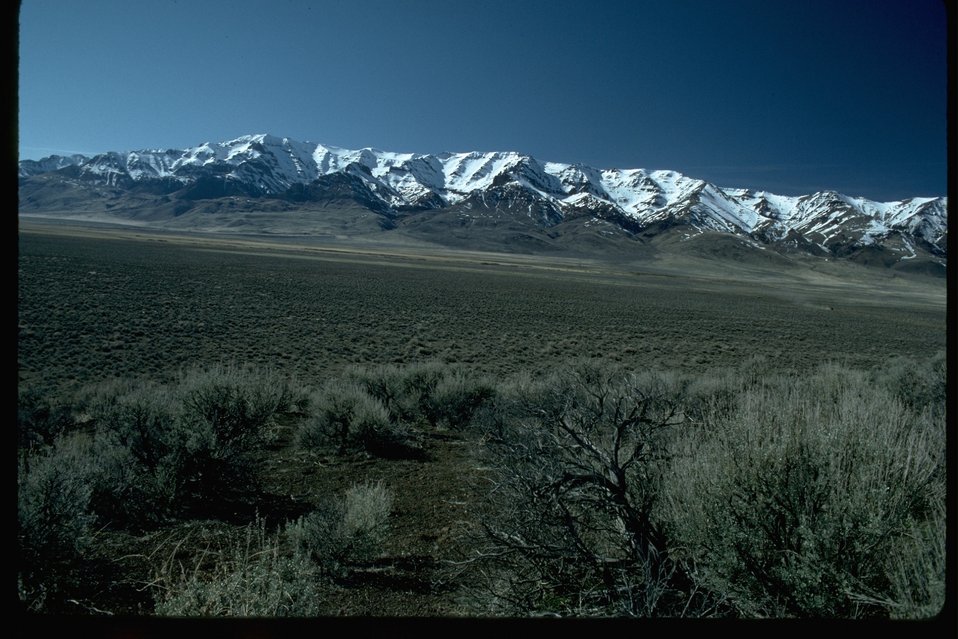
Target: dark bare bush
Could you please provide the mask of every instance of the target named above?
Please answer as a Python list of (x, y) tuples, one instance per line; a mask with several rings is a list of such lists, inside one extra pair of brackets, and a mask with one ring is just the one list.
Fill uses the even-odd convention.
[(473, 540), (473, 555), (464, 557), (459, 566), (476, 569), (485, 590), (479, 597), (484, 611), (499, 614), (613, 615), (648, 616), (707, 614), (713, 603), (693, 591), (683, 566), (672, 559), (664, 528), (653, 516), (671, 428), (680, 422), (676, 404), (669, 392), (675, 381), (659, 376), (602, 372), (598, 367), (581, 367), (540, 382), (519, 381), (511, 392), (510, 413), (497, 436), (487, 439), (495, 472), (492, 504), (480, 538)]

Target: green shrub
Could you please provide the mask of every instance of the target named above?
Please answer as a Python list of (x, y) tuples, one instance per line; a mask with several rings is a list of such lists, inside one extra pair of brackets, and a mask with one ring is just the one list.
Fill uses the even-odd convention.
[(169, 437), (180, 410), (179, 401), (168, 388), (152, 384), (139, 384), (117, 382), (95, 388), (86, 402), (87, 408), (98, 430), (113, 436), (117, 444), (128, 448), (137, 463), (149, 471), (157, 469), (170, 454), (173, 443)]
[(90, 511), (91, 496), (89, 443), (83, 434), (70, 434), (57, 439), (53, 446), (44, 448), (24, 460), (19, 467), (17, 500), (18, 510), (18, 540), (20, 563), (18, 567), (18, 586), (20, 598), (29, 609), (41, 610), (60, 598), (63, 592), (79, 579), (74, 567), (90, 543), (94, 515)]
[(332, 574), (340, 574), (348, 564), (375, 558), (381, 551), (389, 531), (388, 519), (392, 511), (393, 493), (381, 482), (366, 482), (349, 487), (342, 498), (331, 500), (309, 514), (287, 525), (286, 532), (292, 543), (305, 552)]
[(346, 373), (347, 379), (360, 386), (385, 407), (392, 422), (412, 427), (447, 428), (466, 427), (476, 412), (485, 403), (492, 399), (495, 389), (491, 383), (469, 375), (461, 368), (437, 362), (429, 362), (405, 366), (385, 365), (374, 367), (350, 367)]
[(446, 365), (438, 363), (420, 363), (406, 366), (384, 365), (370, 368), (354, 367), (347, 370), (348, 378), (360, 384), (372, 396), (382, 402), (394, 422), (415, 426), (436, 425), (436, 417), (430, 409), (431, 400), (437, 386), (447, 372)]
[(385, 408), (392, 419), (399, 421), (406, 420), (411, 416), (410, 409), (407, 405), (405, 373), (403, 368), (395, 365), (381, 365), (373, 367), (351, 366), (346, 369), (345, 376), (345, 383), (357, 386), (368, 395), (378, 401)]
[(41, 446), (50, 446), (61, 435), (74, 428), (76, 423), (70, 407), (51, 398), (47, 390), (32, 388), (18, 389), (17, 424), (18, 448), (22, 451)]
[(114, 433), (99, 431), (94, 436), (89, 447), (91, 495), (90, 506), (97, 519), (97, 527), (143, 531), (163, 523), (171, 513), (176, 494), (164, 478), (162, 465), (152, 469), (143, 466), (129, 446), (121, 443)]
[(946, 513), (942, 504), (925, 522), (912, 527), (900, 540), (898, 552), (890, 555), (888, 569), (892, 589), (887, 597), (877, 603), (889, 607), (891, 617), (897, 619), (928, 619), (941, 614), (945, 602), (946, 566)]
[(71, 434), (58, 439), (54, 445), (29, 458), (28, 463), (21, 466), (18, 480), (18, 510), (20, 530), (25, 546), (47, 557), (78, 555), (86, 542), (93, 517), (89, 511), (91, 488), (89, 478), (90, 471), (89, 438), (84, 434)]
[(181, 445), (178, 439), (180, 406), (178, 400), (168, 387), (128, 380), (115, 380), (86, 389), (84, 393), (84, 406), (96, 427), (94, 446), (99, 469), (95, 483), (94, 508), (101, 522), (120, 527), (140, 528), (158, 523), (174, 512), (182, 487), (177, 468)]
[(684, 413), (689, 420), (696, 423), (712, 422), (718, 419), (726, 419), (736, 408), (745, 383), (741, 376), (739, 371), (713, 371), (707, 374), (700, 375), (690, 380), (681, 400)]
[(370, 395), (363, 387), (352, 381), (335, 380), (326, 384), (321, 391), (313, 396), (312, 409), (313, 417), (303, 422), (298, 435), (300, 444), (307, 448), (321, 448), (332, 445), (340, 456), (354, 450), (360, 450), (383, 457), (403, 457), (419, 454), (419, 446), (412, 434), (402, 424), (392, 421), (387, 410), (381, 401)]
[(877, 370), (875, 374), (878, 383), (888, 389), (907, 407), (917, 412), (928, 410), (937, 415), (944, 415), (947, 392), (947, 369), (944, 351), (939, 353), (925, 361), (917, 361), (912, 358), (897, 357), (891, 359), (887, 365)]
[[(875, 387), (863, 373), (828, 364), (807, 378), (769, 378), (763, 386), (745, 390), (729, 417), (688, 430), (684, 439), (673, 447), (673, 462), (663, 485), (668, 507), (657, 515), (671, 522), (671, 535), (698, 567), (703, 587), (726, 595), (739, 614), (750, 617), (844, 617), (890, 616), (894, 588), (889, 563), (907, 547), (920, 554), (927, 551), (907, 542), (929, 526), (944, 500), (944, 423), (906, 409), (891, 393)], [(938, 583), (941, 575), (926, 574), (927, 583)], [(909, 566), (922, 565), (920, 558), (909, 558)]]
[(255, 471), (260, 448), (272, 438), (278, 414), (302, 410), (304, 399), (292, 383), (268, 371), (218, 366), (206, 369), (193, 369), (182, 373), (174, 386), (164, 386), (133, 380), (116, 380), (91, 387), (81, 393), (81, 402), (97, 428), (96, 454), (102, 461), (93, 502), (100, 521), (123, 527), (142, 527), (231, 498), (248, 499), (258, 486)]
[(473, 413), (469, 425), (470, 429), (479, 434), (484, 441), (502, 442), (508, 436), (512, 424), (525, 418), (531, 418), (539, 408), (536, 399), (548, 397), (548, 393), (544, 392), (545, 384), (526, 374), (519, 374), (499, 381), (495, 386), (492, 396), (482, 402)]
[(423, 402), (423, 407), (429, 423), (451, 429), (464, 429), (470, 425), (475, 414), (486, 404), (491, 402), (495, 396), (495, 386), (488, 381), (470, 376), (458, 368), (452, 368), (439, 380)]
[(487, 445), (492, 483), (490, 513), (462, 566), (480, 566), (486, 593), (478, 604), (492, 614), (709, 615), (756, 617), (928, 617), (942, 608), (944, 588), (944, 413), (931, 408), (935, 401), (902, 402), (900, 376), (868, 374), (833, 363), (806, 374), (716, 370), (698, 377), (606, 371), (590, 365), (542, 378), (519, 377), (498, 384), (496, 395), (473, 418)]
[(177, 395), (182, 399), (184, 418), (198, 420), (209, 424), (218, 445), (224, 448), (224, 452), (230, 449), (247, 449), (262, 443), (270, 436), (269, 428), (277, 414), (301, 410), (305, 401), (287, 380), (270, 371), (230, 366), (215, 366), (205, 369), (194, 369), (182, 374), (176, 388)]
[(283, 413), (298, 410), (303, 403), (286, 380), (271, 372), (247, 368), (217, 366), (206, 369), (194, 369), (183, 374), (172, 392), (181, 406), (168, 432), (170, 452), (167, 461), (159, 471), (165, 483), (183, 497), (186, 507), (201, 507), (229, 496), (245, 499), (256, 491), (257, 481), (255, 471), (259, 450), (275, 436), (276, 417)]
[(394, 500), (393, 493), (380, 481), (376, 482), (367, 481), (352, 485), (345, 493), (342, 529), (345, 537), (350, 539), (350, 556), (364, 558), (372, 557), (380, 551), (388, 532), (388, 519), (391, 513)]

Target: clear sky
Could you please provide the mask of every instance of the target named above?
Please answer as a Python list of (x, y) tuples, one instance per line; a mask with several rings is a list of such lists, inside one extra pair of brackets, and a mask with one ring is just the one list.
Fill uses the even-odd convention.
[(21, 160), (56, 154), (189, 147), (259, 132), (348, 148), (372, 147), (399, 152), (520, 151), (544, 161), (579, 162), (599, 168), (671, 169), (727, 187), (752, 187), (790, 196), (828, 189), (879, 200), (947, 194), (947, 37), (945, 4), (940, 0), (277, 0), (22, 0), (20, 11), (19, 148)]

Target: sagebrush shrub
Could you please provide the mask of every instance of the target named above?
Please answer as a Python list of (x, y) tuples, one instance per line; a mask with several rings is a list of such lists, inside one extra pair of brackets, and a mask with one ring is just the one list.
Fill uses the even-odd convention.
[(92, 491), (90, 505), (100, 527), (140, 530), (153, 527), (165, 521), (170, 512), (175, 496), (175, 488), (163, 480), (163, 466), (147, 467), (139, 460), (130, 446), (121, 442), (114, 433), (99, 431), (94, 434), (89, 449), (90, 467), (89, 476)]
[(391, 420), (388, 411), (381, 401), (368, 393), (364, 387), (352, 381), (333, 380), (327, 383), (319, 393), (314, 394), (312, 404), (312, 417), (303, 423), (298, 434), (300, 444), (307, 448), (320, 448), (332, 446), (340, 456), (351, 451), (359, 450), (386, 457), (395, 456), (401, 457), (416, 453), (419, 447), (412, 433), (402, 424)]
[[(671, 533), (699, 568), (705, 587), (728, 594), (730, 603), (743, 615), (766, 617), (846, 617), (889, 616), (896, 608), (889, 563), (904, 552), (929, 552), (907, 541), (926, 529), (944, 500), (944, 424), (906, 408), (892, 393), (877, 387), (861, 372), (830, 364), (803, 378), (769, 378), (764, 385), (743, 390), (736, 409), (727, 416), (688, 431), (684, 440), (673, 448), (673, 461), (663, 485), (668, 506), (658, 516), (670, 521)], [(930, 573), (924, 577), (934, 584), (941, 576)], [(910, 565), (921, 565), (920, 557), (906, 560)]]
[(186, 481), (183, 471), (189, 460), (186, 441), (192, 436), (182, 422), (182, 403), (170, 387), (130, 380), (114, 380), (85, 389), (82, 404), (97, 428), (94, 443), (97, 456), (102, 459), (96, 481), (94, 505), (100, 519), (120, 527), (140, 527), (161, 522), (180, 508)]
[(392, 510), (394, 499), (392, 491), (381, 482), (366, 481), (352, 486), (346, 490), (344, 502), (343, 529), (346, 536), (351, 539), (354, 556), (367, 557), (379, 551), (388, 534), (388, 519)]
[(378, 400), (386, 409), (392, 422), (414, 428), (425, 427), (465, 428), (483, 404), (491, 400), (495, 393), (495, 386), (488, 381), (468, 374), (461, 367), (435, 362), (425, 362), (405, 366), (383, 365), (372, 367), (349, 367), (346, 372), (346, 379), (359, 385), (371, 396)]
[(890, 594), (877, 603), (890, 607), (889, 616), (894, 619), (930, 619), (942, 613), (946, 598), (946, 562), (947, 558), (946, 543), (946, 508), (941, 504), (936, 511), (930, 514), (926, 521), (915, 526), (899, 540), (899, 552), (889, 555), (887, 568), (891, 587)]
[(315, 510), (287, 525), (286, 532), (292, 543), (307, 553), (329, 573), (341, 573), (348, 564), (373, 558), (381, 552), (389, 531), (389, 520), (394, 499), (392, 491), (381, 482), (367, 482), (350, 486), (343, 496), (330, 499)]
[(18, 479), (18, 510), (21, 545), (29, 553), (39, 558), (53, 559), (78, 555), (88, 541), (89, 529), (94, 519), (89, 507), (92, 490), (90, 481), (91, 465), (88, 437), (79, 433), (59, 438), (54, 445), (30, 457), (27, 464), (21, 466)]
[(74, 567), (89, 545), (95, 518), (90, 509), (92, 489), (90, 479), (90, 462), (86, 438), (79, 434), (70, 434), (57, 439), (52, 446), (46, 447), (23, 459), (18, 470), (17, 508), (18, 514), (17, 542), (19, 551), (18, 588), (20, 599), (29, 610), (42, 610), (61, 599), (63, 591), (80, 579)]
[(96, 428), (95, 442), (102, 467), (97, 471), (93, 503), (100, 520), (122, 527), (142, 527), (221, 499), (227, 495), (237, 495), (255, 490), (255, 464), (260, 447), (271, 439), (278, 414), (303, 409), (304, 395), (293, 383), (269, 371), (227, 366), (185, 370), (174, 385), (162, 385), (134, 380), (113, 380), (83, 389), (79, 401)]
[(255, 464), (259, 449), (274, 436), (275, 419), (279, 414), (299, 409), (302, 403), (288, 381), (272, 372), (232, 366), (218, 366), (206, 369), (194, 369), (183, 374), (174, 389), (175, 396), (182, 405), (176, 419), (172, 423), (173, 454), (166, 475), (179, 483), (181, 493), (191, 501), (201, 503), (218, 499), (225, 494), (237, 494), (254, 490), (256, 485)]
[(191, 370), (181, 375), (176, 391), (183, 404), (183, 409), (186, 417), (202, 420), (210, 425), (219, 445), (225, 448), (247, 448), (262, 443), (269, 435), (268, 429), (275, 415), (300, 409), (303, 401), (292, 388), (290, 382), (272, 372), (232, 366), (217, 366), (206, 369)]
[(907, 407), (917, 412), (928, 410), (937, 415), (944, 414), (947, 391), (947, 371), (945, 353), (940, 352), (925, 361), (917, 361), (912, 358), (897, 357), (890, 360), (887, 365), (875, 371), (874, 375), (878, 384), (887, 388)]
[(76, 427), (76, 421), (72, 413), (71, 407), (51, 397), (49, 392), (43, 389), (30, 387), (18, 390), (17, 421), (18, 447), (22, 452), (35, 447), (52, 445), (57, 437)]
[(430, 404), (436, 388), (447, 372), (447, 365), (431, 362), (414, 364), (406, 366), (384, 365), (370, 368), (354, 367), (347, 370), (348, 378), (358, 383), (372, 396), (380, 401), (386, 408), (393, 422), (407, 424), (411, 426), (436, 425), (436, 416), (430, 411)]
[(463, 429), (469, 427), (475, 414), (486, 404), (492, 401), (496, 393), (495, 386), (489, 381), (471, 376), (460, 369), (454, 367), (438, 381), (425, 401), (425, 411), (428, 421), (434, 425), (440, 425), (450, 429)]
[(152, 384), (139, 384), (135, 385), (118, 383), (96, 389), (95, 396), (87, 401), (87, 408), (99, 432), (112, 437), (118, 445), (126, 447), (139, 465), (149, 472), (155, 471), (172, 453), (176, 445), (172, 436), (176, 420), (180, 418), (180, 403), (169, 388)]

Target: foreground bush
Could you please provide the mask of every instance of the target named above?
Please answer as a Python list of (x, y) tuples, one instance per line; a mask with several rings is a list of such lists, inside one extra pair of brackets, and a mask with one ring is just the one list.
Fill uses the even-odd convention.
[(725, 594), (739, 615), (750, 617), (827, 617), (912, 616), (919, 611), (933, 611), (943, 603), (943, 574), (944, 437), (943, 422), (904, 407), (897, 394), (874, 386), (864, 374), (831, 365), (804, 379), (771, 379), (767, 385), (743, 390), (736, 409), (723, 418), (688, 431), (662, 484), (668, 508), (658, 516), (668, 521), (676, 543), (698, 567), (703, 586)]
[[(802, 375), (762, 367), (679, 376), (582, 366), (543, 378), (522, 376), (492, 385), (450, 367), (355, 369), (342, 380), (332, 380), (310, 397), (271, 374), (235, 369), (195, 371), (166, 387), (125, 382), (98, 387), (74, 407), (37, 396), (21, 398), (20, 422), (40, 425), (24, 429), (18, 474), (19, 595), (30, 610), (54, 608), (75, 593), (94, 530), (111, 527), (138, 531), (193, 514), (216, 518), (217, 504), (256, 503), (258, 463), (281, 415), (294, 412), (301, 421), (299, 442), (307, 448), (402, 457), (421, 453), (426, 428), (466, 428), (484, 450), (480, 471), (489, 484), (488, 501), (467, 510), (477, 522), (452, 568), (451, 584), (468, 577), (476, 613), (488, 615), (822, 617), (928, 618), (941, 611), (945, 588), (944, 361), (895, 360), (883, 370), (863, 372), (832, 364)], [(157, 611), (170, 615), (310, 615), (317, 611), (316, 589), (331, 578), (355, 577), (384, 551), (394, 496), (383, 484), (365, 482), (268, 535), (262, 521), (244, 530), (244, 542), (207, 550), (187, 561), (172, 555), (158, 575)]]
[(328, 506), (285, 525), (281, 532), (268, 533), (263, 519), (258, 519), (244, 528), (240, 536), (219, 549), (206, 549), (189, 563), (184, 563), (177, 555), (175, 548), (157, 571), (153, 582), (157, 591), (155, 613), (166, 616), (191, 616), (294, 617), (319, 615), (321, 607), (321, 590), (331, 577), (344, 575), (350, 564), (374, 558), (380, 553), (388, 532), (388, 518), (392, 509), (393, 495), (381, 482), (366, 482), (351, 486), (341, 498), (331, 500)]
[(394, 500), (392, 492), (380, 482), (364, 482), (350, 487), (342, 498), (329, 501), (322, 507), (288, 525), (286, 531), (293, 544), (310, 556), (330, 574), (340, 574), (348, 564), (375, 558), (381, 551), (389, 530), (389, 518)]
[(121, 528), (140, 529), (158, 524), (176, 512), (182, 500), (184, 483), (178, 464), (182, 456), (183, 442), (187, 435), (179, 420), (180, 405), (172, 390), (162, 386), (114, 381), (87, 390), (82, 402), (96, 428), (93, 443), (88, 451), (96, 468), (92, 504), (100, 524)]
[(425, 403), (425, 411), (428, 421), (434, 426), (440, 426), (451, 430), (464, 429), (473, 425), (473, 420), (478, 412), (493, 402), (496, 394), (496, 386), (488, 380), (471, 375), (458, 368), (452, 368), (437, 382)]
[(900, 361), (886, 370), (866, 373), (831, 364), (805, 375), (776, 373), (761, 367), (688, 376), (625, 373), (586, 366), (542, 380), (521, 377), (501, 386), (475, 418), (486, 445), (493, 483), (480, 532), (457, 565), (477, 577), (485, 591), (474, 594), (476, 609), (486, 614), (789, 617), (924, 617), (936, 615), (944, 600), (945, 471), (943, 370), (937, 359), (928, 363)]
[(183, 376), (175, 389), (182, 406), (171, 431), (173, 441), (171, 477), (180, 483), (179, 491), (187, 500), (203, 504), (224, 495), (255, 491), (255, 466), (261, 447), (272, 438), (275, 417), (281, 413), (299, 410), (302, 404), (285, 381), (272, 373), (244, 369), (219, 367), (201, 371), (193, 371)]
[[(247, 369), (218, 367), (184, 373), (174, 386), (162, 386), (125, 381), (109, 382), (84, 390), (73, 407), (28, 391), (21, 393), (18, 416), (21, 445), (18, 476), (18, 543), (22, 562), (17, 573), (21, 598), (31, 608), (44, 609), (80, 580), (75, 568), (87, 548), (93, 527), (141, 531), (200, 509), (205, 515), (226, 499), (251, 499), (256, 493), (255, 465), (279, 413), (302, 410), (305, 397), (289, 383), (273, 374)], [(83, 415), (82, 431), (73, 414)]]
[(486, 591), (479, 597), (493, 614), (523, 615), (550, 614), (585, 616), (650, 616), (698, 614), (711, 603), (691, 592), (684, 568), (673, 560), (662, 523), (653, 518), (671, 429), (679, 423), (672, 379), (651, 375), (638, 376), (586, 367), (537, 383), (523, 383), (496, 420), (501, 427), (489, 443), (495, 467), (493, 501), (480, 539), (474, 540), (475, 556), (463, 558), (462, 566), (477, 568)]
[(941, 351), (926, 361), (920, 361), (912, 358), (896, 357), (889, 360), (888, 364), (874, 371), (872, 376), (877, 384), (891, 392), (905, 407), (916, 412), (929, 411), (935, 418), (943, 418), (947, 391), (947, 370), (945, 353)]
[(18, 529), (17, 538), (19, 550), (18, 585), (20, 598), (29, 609), (43, 610), (49, 599), (54, 601), (79, 578), (74, 572), (74, 566), (90, 542), (94, 516), (90, 509), (91, 488), (90, 475), (90, 458), (86, 451), (88, 446), (79, 435), (72, 435), (58, 440), (55, 444), (25, 459), (20, 465), (18, 475)]
[(369, 368), (354, 367), (347, 372), (350, 379), (361, 385), (367, 393), (381, 402), (394, 422), (407, 424), (411, 426), (435, 426), (435, 419), (430, 408), (430, 402), (436, 388), (446, 371), (446, 366), (438, 363), (424, 363), (405, 366), (385, 365)]
[(214, 367), (183, 372), (175, 384), (165, 386), (128, 380), (109, 382), (87, 389), (79, 401), (96, 429), (92, 454), (97, 468), (92, 505), (101, 523), (128, 528), (142, 528), (197, 509), (205, 509), (226, 497), (256, 493), (255, 467), (263, 445), (271, 439), (278, 414), (302, 411), (307, 396), (286, 380), (270, 372), (238, 367)]
[(401, 367), (392, 365), (348, 368), (343, 379), (331, 379), (312, 397), (310, 418), (301, 427), (298, 434), (298, 442), (307, 449), (333, 448), (339, 455), (360, 451), (386, 458), (420, 458), (425, 455), (422, 444), (424, 432), (439, 429), (464, 429), (471, 424), (475, 415), (494, 398), (496, 390), (492, 384), (480, 378), (471, 376), (458, 368), (438, 363), (427, 363)]

